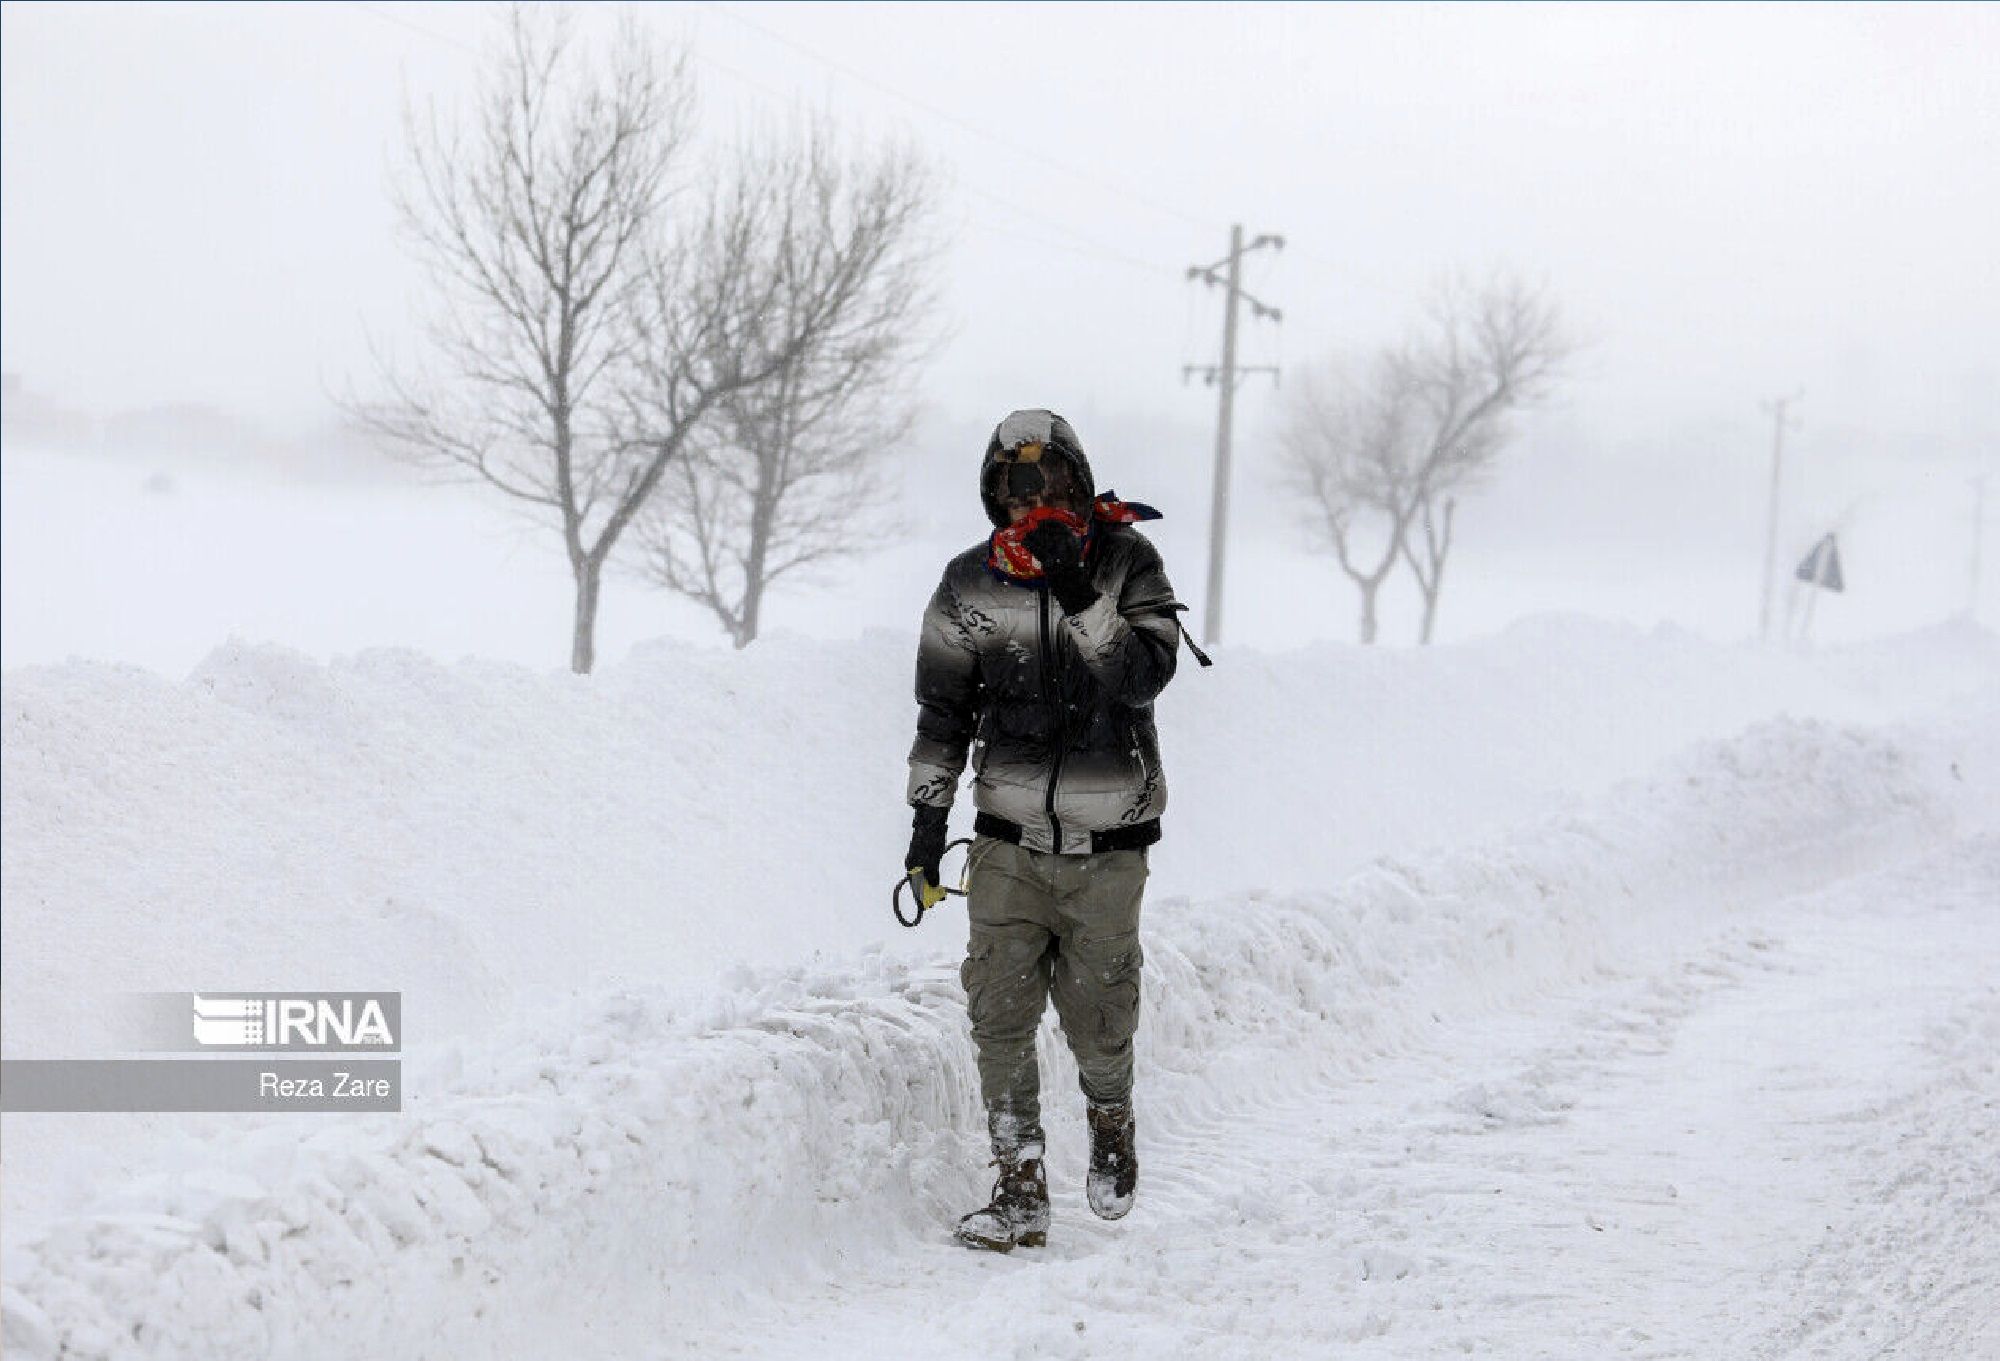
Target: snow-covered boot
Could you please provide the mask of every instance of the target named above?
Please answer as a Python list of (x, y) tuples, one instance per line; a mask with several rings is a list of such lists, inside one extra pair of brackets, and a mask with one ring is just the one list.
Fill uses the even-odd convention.
[(1016, 1246), (1044, 1246), (1050, 1217), (1048, 1189), (1040, 1157), (1002, 1157), (994, 1161), (1000, 1169), (991, 1204), (962, 1218), (955, 1235), (965, 1246), (1008, 1253)]
[(1087, 1199), (1092, 1211), (1101, 1218), (1112, 1221), (1121, 1218), (1132, 1208), (1136, 1184), (1135, 1121), (1130, 1106), (1102, 1107), (1093, 1105), (1088, 1108), (1087, 1116), (1090, 1134), (1090, 1159), (1087, 1180)]

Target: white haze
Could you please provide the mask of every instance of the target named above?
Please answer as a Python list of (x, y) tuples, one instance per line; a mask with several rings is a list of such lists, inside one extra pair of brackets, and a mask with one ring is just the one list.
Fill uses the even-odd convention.
[[(982, 531), (970, 474), (987, 429), (1011, 406), (1051, 405), (1074, 419), (1106, 484), (1169, 511), (1158, 533), (1183, 596), (1201, 605), (1214, 392), (1181, 383), (1181, 365), (1214, 361), (1219, 299), (1181, 276), (1223, 254), (1230, 222), (1288, 237), (1286, 252), (1254, 256), (1247, 286), (1286, 311), (1283, 327), (1245, 321), (1244, 362), (1286, 366), (1395, 338), (1440, 270), (1510, 265), (1549, 283), (1586, 348), (1555, 407), (1525, 422), (1495, 481), (1465, 507), (1440, 633), (1458, 639), (1542, 610), (1581, 610), (1738, 636), (1755, 626), (1771, 427), (1758, 402), (1802, 389), (1783, 542), (1788, 561), (1823, 530), (1840, 529), (1850, 592), (1819, 603), (1821, 638), (1916, 626), (1963, 610), (1971, 594), (1971, 477), (2000, 459), (2000, 12), (1990, 7), (702, 6), (638, 10), (643, 24), (692, 41), (712, 134), (811, 103), (872, 134), (915, 136), (949, 169), (953, 241), (944, 281), (954, 336), (928, 372), (919, 438), (855, 531), (893, 546), (771, 606), (772, 628), (836, 636), (911, 623), (940, 555)], [(405, 349), (415, 274), (397, 247), (384, 186), (398, 151), (401, 92), (459, 100), (498, 15), (480, 6), (6, 7), (4, 11), (4, 251), (0, 349), (28, 393), (99, 418), (167, 402), (205, 403), (287, 438), (323, 429), (336, 391), (369, 381), (368, 339)], [(558, 665), (566, 653), (567, 575), (552, 547), (471, 490), (424, 489), (372, 462), (336, 479), (119, 446), (94, 456), (10, 440), (5, 448), (3, 649), (9, 666), (83, 653), (183, 671), (232, 631), (326, 653), (389, 643)], [(1269, 488), (1272, 390), (1260, 377), (1243, 389), (1229, 598), (1230, 640), (1267, 646), (1354, 634), (1351, 592), (1328, 564), (1302, 557), (1284, 499)], [(606, 655), (653, 634), (720, 637), (694, 609), (627, 582), (606, 601)], [(2000, 591), (2000, 545), (1988, 545), (1985, 618)], [(1413, 624), (1393, 601), (1384, 634), (1402, 642)], [(590, 5), (582, 27), (601, 36), (616, 12)]]

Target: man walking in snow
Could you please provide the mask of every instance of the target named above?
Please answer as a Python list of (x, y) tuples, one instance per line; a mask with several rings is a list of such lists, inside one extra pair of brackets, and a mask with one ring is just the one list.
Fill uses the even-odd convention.
[(1131, 525), (1158, 512), (1098, 494), (1075, 430), (1049, 410), (1014, 411), (996, 428), (982, 461), (979, 492), (995, 533), (950, 561), (924, 615), (916, 669), (917, 734), (909, 757), (913, 834), (905, 868), (920, 896), (938, 885), (950, 807), (970, 755), (976, 816), (968, 864), (969, 948), (962, 970), (998, 1179), (991, 1204), (963, 1218), (956, 1234), (968, 1246), (1004, 1251), (1044, 1243), (1049, 1219), (1035, 1036), (1050, 995), (1079, 1070), (1090, 1130), (1089, 1205), (1103, 1219), (1120, 1219), (1133, 1203), (1137, 1172), (1131, 1086), (1142, 955), (1138, 932), (1149, 845), (1158, 840), (1165, 795), (1152, 703), (1174, 674), (1180, 609), (1156, 548)]

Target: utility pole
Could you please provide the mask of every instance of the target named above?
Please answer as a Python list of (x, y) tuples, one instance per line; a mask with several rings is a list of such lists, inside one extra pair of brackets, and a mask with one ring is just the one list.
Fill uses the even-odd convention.
[(1985, 497), (1988, 475), (1982, 474), (1973, 479), (1975, 494), (1974, 502), (1970, 584), (1967, 610), (1968, 618), (1977, 622), (1982, 568), (1982, 551), (1985, 516)]
[(1245, 293), (1241, 287), (1241, 261), (1246, 254), (1267, 246), (1283, 250), (1283, 236), (1262, 233), (1245, 246), (1242, 225), (1232, 225), (1229, 255), (1211, 266), (1190, 266), (1186, 277), (1226, 289), (1221, 366), (1183, 366), (1183, 382), (1197, 372), (1220, 390), (1212, 503), (1210, 546), (1203, 642), (1211, 647), (1220, 641), (1234, 395), (1240, 377), (1255, 372), (1269, 372), (1276, 382), (1278, 371), (1274, 366), (1239, 367), (1236, 363), (1238, 300), (1248, 303), (1254, 316), (1282, 322), (1282, 312)]
[(1788, 407), (1802, 397), (1802, 392), (1762, 404), (1764, 409), (1774, 414), (1774, 436), (1760, 620), (1760, 638), (1768, 641), (1771, 629), (1779, 517), (1783, 437), (1787, 424)]

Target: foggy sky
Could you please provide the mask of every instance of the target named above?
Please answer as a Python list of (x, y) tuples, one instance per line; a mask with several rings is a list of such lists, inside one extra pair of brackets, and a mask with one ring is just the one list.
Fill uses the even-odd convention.
[[(958, 337), (933, 374), (939, 396), (994, 405), (996, 389), (1129, 404), (1179, 401), (1179, 364), (1212, 358), (1217, 300), (1178, 276), (1223, 254), (1229, 222), (1288, 235), (1292, 249), (1252, 272), (1287, 322), (1248, 329), (1249, 357), (1297, 363), (1332, 345), (1391, 337), (1437, 270), (1506, 262), (1548, 279), (1595, 348), (1579, 407), (1654, 423), (1806, 386), (1822, 416), (1850, 405), (1879, 425), (1991, 434), (2000, 314), (2000, 8), (1209, 7), (1064, 6), (752, 6), (739, 12), (797, 48), (710, 6), (641, 10), (649, 26), (693, 40), (712, 132), (808, 100), (881, 132), (914, 131), (950, 168), (959, 234), (947, 281)], [(451, 6), (50, 7), (8, 4), (4, 24), (4, 363), (43, 390), (97, 407), (188, 397), (294, 419), (319, 412), (326, 385), (366, 371), (363, 330), (398, 335), (413, 274), (394, 243), (383, 183), (396, 152), (400, 93), (461, 94), (492, 14)]]
[[(1220, 299), (1182, 276), (1224, 254), (1230, 222), (1288, 237), (1287, 251), (1254, 257), (1247, 286), (1286, 311), (1283, 326), (1245, 320), (1243, 361), (1287, 367), (1396, 338), (1441, 270), (1511, 266), (1548, 283), (1584, 348), (1556, 406), (1534, 418), (1494, 487), (1483, 533), (1533, 545), (1560, 531), (1619, 550), (1658, 539), (1755, 551), (1769, 431), (1759, 400), (1804, 389), (1798, 448), (1817, 520), (1832, 524), (1903, 475), (1961, 478), (1974, 459), (2000, 460), (2000, 7), (719, 5), (638, 9), (649, 29), (692, 42), (712, 136), (810, 104), (867, 133), (916, 138), (952, 179), (944, 289), (954, 338), (929, 369), (915, 488), (962, 488), (985, 432), (1011, 406), (1048, 405), (1071, 415), (1122, 492), (1172, 503), (1185, 529), (1204, 513), (1214, 392), (1181, 383), (1181, 365), (1215, 361)], [(207, 402), (284, 427), (328, 418), (328, 393), (369, 380), (367, 337), (403, 344), (420, 279), (398, 247), (387, 197), (404, 90), (448, 107), (465, 95), (497, 11), (450, 5), (4, 6), (0, 352), (31, 389), (98, 414), (169, 399)], [(1264, 446), (1276, 397), (1261, 379), (1238, 402), (1247, 459)], [(618, 10), (588, 5), (585, 31), (608, 32)]]

